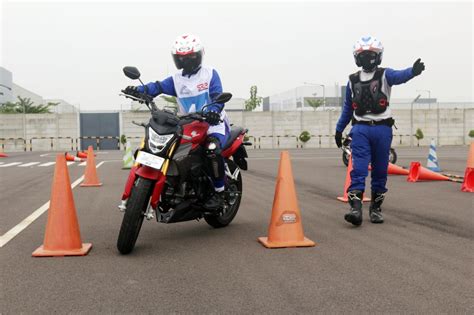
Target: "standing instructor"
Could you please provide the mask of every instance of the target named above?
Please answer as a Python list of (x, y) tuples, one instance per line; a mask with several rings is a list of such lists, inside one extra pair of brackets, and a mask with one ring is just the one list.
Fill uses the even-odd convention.
[(392, 85), (402, 84), (421, 74), (425, 69), (424, 63), (419, 59), (410, 67), (404, 70), (396, 70), (378, 67), (381, 63), (384, 49), (382, 43), (373, 37), (367, 36), (360, 39), (354, 44), (353, 53), (356, 65), (362, 69), (350, 75), (346, 91), (346, 97), (342, 112), (336, 127), (335, 140), (338, 147), (342, 147), (342, 133), (347, 125), (352, 120), (353, 127), (350, 132), (353, 167), (351, 174), (351, 184), (348, 189), (348, 195), (350, 207), (350, 212), (345, 215), (345, 220), (356, 226), (362, 225), (362, 200), (365, 189), (365, 180), (368, 175), (369, 162), (372, 166), (371, 177), (371, 203), (369, 211), (370, 221), (374, 223), (384, 223), (381, 207), (386, 193), (387, 173), (392, 136), (392, 128), (394, 121), (389, 104)]

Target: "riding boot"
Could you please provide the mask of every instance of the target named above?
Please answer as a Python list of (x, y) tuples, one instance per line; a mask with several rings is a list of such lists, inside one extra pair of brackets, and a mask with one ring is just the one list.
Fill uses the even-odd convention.
[(353, 190), (355, 191), (349, 191), (348, 194), (349, 203), (351, 207), (350, 212), (346, 214), (345, 214), (344, 218), (346, 221), (351, 223), (356, 226), (360, 226), (362, 223), (362, 204), (363, 192), (358, 190)]
[(224, 207), (225, 203), (224, 191), (220, 192), (215, 192), (210, 199), (209, 198), (203, 206), (205, 209), (213, 212), (217, 212), (221, 211)]
[(372, 192), (371, 204), (370, 206), (369, 213), (370, 221), (373, 223), (379, 223), (379, 224), (384, 222), (384, 220), (381, 212), (382, 212), (381, 206), (383, 202), (385, 197), (385, 193), (380, 193)]

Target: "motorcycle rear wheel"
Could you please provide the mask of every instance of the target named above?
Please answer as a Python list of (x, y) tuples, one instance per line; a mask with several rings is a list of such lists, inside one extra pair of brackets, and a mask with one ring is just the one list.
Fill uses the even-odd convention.
[(121, 254), (125, 255), (130, 253), (134, 247), (143, 223), (144, 215), (148, 205), (153, 184), (153, 181), (144, 178), (138, 177), (134, 184), (129, 198), (127, 202), (126, 210), (124, 215), (117, 242), (117, 248)]
[[(226, 201), (227, 209), (223, 212), (218, 215), (205, 215), (204, 218), (207, 223), (211, 226), (215, 228), (221, 228), (226, 226), (230, 224), (236, 215), (239, 209), (242, 195), (242, 191), (243, 185), (241, 173), (240, 171), (235, 181), (227, 177), (227, 182), (225, 190), (226, 194)], [(228, 166), (231, 173), (232, 173), (236, 170), (238, 166), (231, 160), (225, 160)]]

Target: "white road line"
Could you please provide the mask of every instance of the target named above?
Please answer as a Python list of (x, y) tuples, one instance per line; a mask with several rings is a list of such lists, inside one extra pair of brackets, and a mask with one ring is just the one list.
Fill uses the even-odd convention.
[[(0, 249), (4, 246), (11, 240), (26, 228), (38, 218), (45, 212), (49, 209), (50, 200), (48, 201), (26, 218), (14, 227), (5, 233), (4, 235), (0, 236)], [(73, 189), (81, 183), (85, 176), (81, 176), (81, 177), (71, 184), (71, 189)], [(105, 162), (100, 162), (96, 168), (98, 168)]]
[(31, 162), (29, 163), (24, 164), (17, 166), (20, 167), (26, 167), (38, 164), (41, 162)]
[(3, 164), (5, 165), (0, 165), (0, 167), (7, 167), (16, 165), (21, 164), (23, 163), (21, 162), (11, 162), (13, 163)]
[(55, 164), (55, 162), (49, 162), (45, 163), (38, 165), (40, 167), (44, 167), (49, 166)]
[(78, 166), (85, 166), (86, 164), (86, 162), (81, 162), (83, 163), (78, 164)]
[(76, 162), (70, 161), (68, 163), (67, 161), (67, 166), (74, 164)]

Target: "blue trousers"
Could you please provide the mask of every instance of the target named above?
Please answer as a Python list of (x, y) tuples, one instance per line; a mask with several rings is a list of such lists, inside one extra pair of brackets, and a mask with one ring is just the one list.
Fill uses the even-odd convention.
[(365, 180), (368, 175), (368, 167), (370, 162), (372, 167), (371, 176), (371, 186), (372, 192), (385, 193), (387, 190), (386, 186), (389, 157), (389, 153), (393, 136), (391, 127), (383, 125), (375, 125), (375, 126), (360, 124), (355, 124), (352, 129), (350, 135), (352, 139), (351, 145), (352, 155), (353, 169), (351, 173), (351, 184), (348, 189), (348, 191), (358, 190), (365, 191)]

